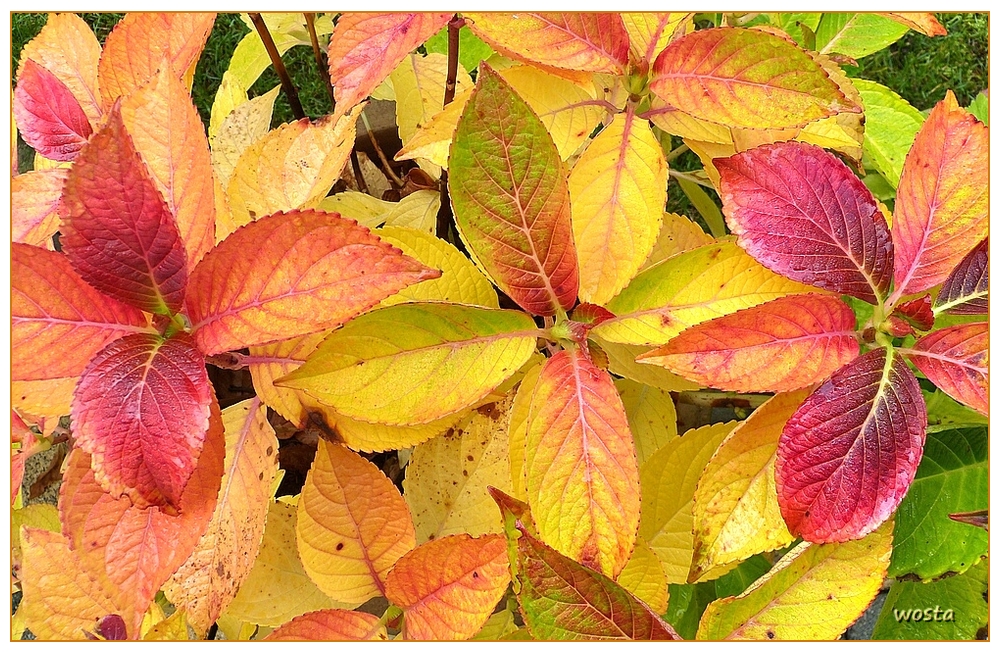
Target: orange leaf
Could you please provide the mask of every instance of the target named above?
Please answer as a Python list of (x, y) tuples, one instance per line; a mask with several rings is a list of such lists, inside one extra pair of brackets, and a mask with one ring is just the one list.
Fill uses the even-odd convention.
[(598, 368), (579, 349), (558, 352), (545, 363), (534, 390), (527, 421), (525, 472), (528, 501), (541, 538), (562, 553), (611, 577), (616, 577), (631, 555), (638, 529), (640, 504), (639, 477), (635, 450), (624, 407), (609, 374)]
[(247, 362), (256, 393), (267, 406), (298, 427), (303, 429), (308, 422), (310, 410), (305, 393), (300, 390), (273, 385), (274, 381), (287, 375), (302, 365), (328, 334), (325, 330), (314, 334), (259, 346), (250, 347), (250, 356)]
[(76, 448), (70, 453), (60, 492), (59, 509), (64, 533), (81, 559), (81, 567), (95, 575), (106, 574), (115, 588), (112, 596), (121, 608), (120, 612), (130, 627), (136, 631), (151, 601), (162, 585), (188, 558), (206, 529), (214, 511), (223, 470), (224, 454), (224, 431), (217, 403), (213, 400), (209, 430), (195, 471), (182, 494), (177, 514), (169, 514), (155, 506), (144, 509), (135, 508), (127, 498), (116, 499), (102, 490), (91, 469), (91, 458), (82, 449)]
[(456, 534), (428, 542), (406, 554), (396, 564), (386, 581), (386, 597), (394, 604), (404, 610), (403, 638), (410, 640), (464, 640), (476, 634), (489, 618), (498, 602), (503, 597), (510, 580), (505, 536), (497, 534), (473, 538), (466, 534)]
[(55, 423), (61, 416), (70, 414), (73, 394), (79, 376), (72, 376), (55, 379), (34, 381), (23, 381), (11, 380), (11, 407), (24, 414), (29, 414), (39, 417), (46, 417)]
[(210, 252), (192, 272), (187, 300), (194, 336), (203, 352), (211, 354), (307, 335), (342, 324), (407, 285), (440, 276), (440, 271), (429, 269), (380, 240), (366, 228), (332, 213), (309, 210), (275, 214), (240, 228)]
[(306, 573), (326, 594), (337, 601), (360, 604), (368, 599), (385, 593), (385, 577), (396, 561), (415, 546), (415, 533), (407, 505), (393, 483), (372, 464), (347, 448), (320, 440), (316, 456), (303, 488), (298, 507), (298, 548)]
[(937, 19), (933, 13), (907, 12), (887, 12), (880, 14), (897, 22), (926, 36), (943, 36), (947, 34), (947, 30)]
[(385, 629), (378, 617), (368, 613), (338, 609), (327, 609), (303, 614), (276, 629), (263, 639), (267, 641), (340, 641), (387, 640)]
[(64, 183), (68, 173), (67, 169), (58, 168), (46, 170), (32, 171), (11, 178), (11, 206), (12, 240), (41, 247), (52, 248), (52, 237), (59, 228), (58, 206), (61, 196)]
[(128, 13), (115, 27), (106, 39), (98, 68), (99, 87), (104, 109), (109, 108), (117, 97), (126, 96), (150, 80), (166, 61), (173, 76), (180, 79), (198, 60), (215, 20), (215, 13), (142, 13)]
[(336, 101), (335, 118), (343, 115), (366, 97), (384, 80), (409, 53), (445, 26), (453, 14), (449, 13), (344, 13), (339, 18), (332, 34), (328, 51), (329, 70)]
[(207, 139), (202, 121), (184, 85), (167, 69), (163, 69), (147, 83), (122, 101), (122, 118), (137, 150), (142, 157), (176, 221), (187, 255), (189, 270), (215, 243), (215, 209), (214, 182)]
[(935, 106), (919, 131), (905, 161), (897, 193), (893, 225), (895, 298), (928, 289), (942, 282), (970, 250), (988, 234), (989, 218), (989, 129), (959, 105), (950, 90), (944, 99)]
[(259, 397), (225, 408), (222, 414), (226, 435), (226, 461), (219, 497), (211, 522), (190, 557), (163, 588), (168, 598), (176, 607), (185, 609), (189, 624), (198, 632), (203, 634), (232, 601), (255, 562), (262, 539), (276, 471), (278, 442)]
[(11, 349), (12, 379), (22, 381), (47, 380), (80, 376), (96, 353), (112, 341), (126, 335), (150, 331), (147, 317), (139, 310), (99, 293), (74, 271), (65, 255), (25, 244), (13, 243), (11, 251)]
[(936, 385), (950, 396), (987, 416), (989, 412), (989, 382), (988, 378), (989, 348), (988, 324), (984, 322), (956, 325), (933, 332), (918, 340), (908, 354), (910, 361)]

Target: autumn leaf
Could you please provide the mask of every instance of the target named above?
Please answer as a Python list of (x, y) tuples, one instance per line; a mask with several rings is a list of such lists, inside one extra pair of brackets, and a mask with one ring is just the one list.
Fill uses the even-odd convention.
[[(367, 229), (329, 213), (308, 210), (276, 214), (244, 226), (212, 250), (192, 272), (187, 308), (195, 338), (201, 350), (209, 354), (306, 335), (339, 325), (409, 284), (438, 276), (439, 272), (425, 267), (382, 242)], [(245, 254), (252, 249), (256, 254), (251, 258)]]
[(781, 143), (759, 147), (715, 162), (722, 179), (720, 193), (729, 225), (742, 247), (765, 267), (795, 280), (840, 293), (846, 293), (872, 303), (887, 293), (893, 269), (892, 248), (888, 227), (875, 199), (859, 178), (834, 156), (814, 146), (800, 143)]
[(345, 641), (368, 640), (387, 640), (385, 628), (377, 616), (368, 613), (336, 609), (309, 612), (297, 617), (279, 627), (265, 637), (265, 641)]
[(701, 226), (687, 217), (673, 213), (664, 212), (660, 230), (651, 252), (640, 268), (640, 272), (670, 257), (714, 242), (713, 238), (703, 230)]
[(70, 414), (73, 395), (79, 376), (71, 376), (47, 380), (33, 381), (11, 380), (11, 407), (23, 413), (48, 418), (56, 422), (59, 417)]
[(852, 104), (822, 68), (804, 51), (782, 38), (756, 30), (737, 28), (717, 28), (696, 31), (671, 43), (658, 56), (653, 66), (650, 89), (667, 103), (696, 118), (737, 127), (764, 129), (802, 126), (813, 121), (843, 112), (860, 113), (860, 107)]
[(104, 293), (149, 312), (160, 313), (176, 312), (182, 306), (187, 278), (185, 248), (176, 222), (124, 126), (119, 104), (109, 114), (107, 124), (93, 136), (77, 157), (65, 183), (62, 207), (62, 246), (73, 265), (86, 281)]
[(422, 544), (398, 560), (386, 579), (385, 594), (391, 603), (404, 610), (403, 638), (407, 640), (464, 640), (474, 635), (486, 622), (505, 592), (510, 580), (505, 537), (496, 534), (473, 538), (466, 534), (456, 534)]
[(623, 402), (636, 450), (639, 467), (657, 451), (678, 436), (676, 410), (670, 392), (625, 378), (615, 380), (615, 386)]
[(11, 345), (12, 379), (24, 381), (45, 380), (80, 376), (95, 354), (112, 341), (127, 335), (149, 332), (148, 318), (137, 309), (119, 302), (98, 292), (75, 273), (67, 256), (29, 245), (14, 243), (11, 249)]
[(888, 12), (880, 14), (922, 34), (930, 37), (947, 35), (947, 31), (936, 18), (933, 13), (909, 12)]
[(989, 383), (988, 379), (989, 347), (988, 325), (985, 321), (953, 326), (935, 331), (919, 339), (907, 353), (907, 358), (930, 380), (948, 395), (987, 416), (989, 412)]
[(320, 209), (339, 213), (346, 218), (356, 220), (361, 224), (373, 228), (378, 226), (412, 228), (432, 235), (436, 227), (436, 217), (441, 205), (441, 193), (433, 190), (419, 190), (395, 202), (387, 202), (359, 192), (345, 192), (326, 197), (319, 204)]
[(934, 315), (944, 312), (951, 314), (988, 314), (988, 293), (989, 283), (988, 264), (989, 260), (988, 237), (972, 249), (954, 269), (945, 281), (933, 304)]
[[(610, 342), (592, 334), (588, 344), (595, 352), (599, 350), (608, 358), (608, 371), (623, 378), (667, 392), (696, 390), (700, 387), (695, 383), (657, 366), (639, 363), (635, 361), (638, 356), (650, 351), (651, 347)], [(637, 443), (637, 453), (642, 456)]]
[(450, 155), (449, 183), (456, 224), (473, 257), (499, 287), (529, 312), (546, 315), (570, 308), (576, 300), (578, 285), (577, 260), (572, 240), (569, 193), (560, 158), (551, 138), (532, 110), (495, 71), (484, 65), (455, 134)]
[(747, 392), (778, 392), (795, 390), (823, 380), (859, 355), (859, 343), (855, 331), (856, 319), (853, 311), (837, 297), (811, 294), (784, 297), (692, 326), (661, 348), (639, 356), (638, 361), (661, 365), (673, 372), (704, 385), (730, 391)]
[(21, 134), (27, 144), (49, 159), (60, 161), (73, 161), (94, 131), (83, 109), (68, 87), (54, 74), (28, 58), (21, 67), (14, 95), (13, 111)]
[(667, 47), (671, 41), (687, 32), (693, 27), (692, 22), (693, 14), (682, 12), (643, 12), (641, 13), (625, 13), (621, 15), (624, 26), (629, 35), (630, 49), (634, 58), (638, 60), (644, 60), (651, 66), (661, 51)]
[(237, 166), (239, 158), (247, 148), (269, 133), (274, 104), (281, 86), (276, 86), (268, 92), (251, 99), (238, 106), (222, 120), (213, 139), (210, 132), (211, 154), (212, 165), (221, 184), (226, 188)]
[[(535, 350), (537, 331), (534, 322), (523, 313), (449, 304), (417, 304), (391, 306), (362, 315), (328, 336), (306, 363), (277, 383), (282, 386), (300, 389), (349, 418), (395, 425), (416, 425), (433, 421), (473, 405), (519, 369)], [(404, 380), (409, 391), (402, 393), (398, 389)]]
[[(525, 468), (527, 497), (541, 537), (562, 553), (611, 577), (616, 577), (631, 555), (639, 520), (639, 473), (624, 407), (609, 374), (597, 368), (584, 353), (577, 349), (558, 352), (545, 363), (534, 389), (527, 419)], [(574, 523), (573, 529), (566, 529), (565, 523)]]
[(943, 281), (961, 261), (988, 233), (988, 128), (958, 104), (951, 91), (936, 105), (921, 128), (906, 159), (897, 193), (892, 234), (895, 254), (894, 276), (896, 297), (928, 289)]
[(386, 576), (397, 560), (415, 547), (414, 529), (406, 503), (393, 484), (372, 464), (347, 448), (320, 440), (318, 450), (299, 500), (297, 534), (299, 553), (308, 576), (328, 595), (336, 601), (359, 604), (372, 597), (385, 594)]
[(19, 242), (52, 249), (53, 236), (59, 229), (60, 219), (58, 210), (64, 183), (68, 173), (65, 169), (31, 171), (11, 178), (11, 237), (13, 242)]
[(806, 399), (786, 424), (780, 438), (775, 471), (779, 505), (790, 532), (817, 543), (844, 541), (859, 538), (874, 530), (895, 511), (912, 481), (921, 457), (927, 423), (926, 408), (916, 379), (899, 354), (892, 350), (880, 348), (864, 354), (835, 373)]
[(644, 540), (638, 539), (632, 555), (617, 579), (618, 584), (648, 605), (655, 613), (663, 614), (667, 611), (669, 596), (667, 579), (660, 560)]

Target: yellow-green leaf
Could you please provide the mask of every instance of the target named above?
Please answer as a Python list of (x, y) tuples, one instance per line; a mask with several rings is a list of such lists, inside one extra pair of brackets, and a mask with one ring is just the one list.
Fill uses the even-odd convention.
[(640, 467), (658, 450), (677, 437), (677, 416), (674, 404), (669, 392), (661, 389), (627, 379), (618, 379), (615, 384), (625, 408), (636, 449), (637, 457)]
[(410, 136), (403, 140), (404, 146), (394, 157), (397, 161), (423, 158), (442, 168), (447, 168), (451, 141), (459, 119), (472, 92), (471, 87), (456, 95), (448, 105), (432, 114), (430, 118), (415, 126)]
[(625, 28), (629, 36), (630, 49), (636, 60), (644, 59), (647, 63), (652, 64), (660, 52), (675, 38), (693, 29), (692, 13), (672, 12), (661, 13), (643, 12), (641, 13), (623, 13), (621, 17)]
[[(226, 74), (232, 74), (243, 88), (250, 89), (263, 72), (273, 64), (258, 34), (247, 15), (243, 14), (241, 18), (250, 30), (237, 45), (230, 60), (229, 67)], [(279, 53), (283, 54), (296, 45), (310, 46), (311, 42), (302, 13), (268, 13), (261, 14)], [(317, 36), (329, 35), (333, 30), (332, 14), (318, 15), (315, 24)]]
[(643, 384), (647, 385), (666, 391), (683, 391), (699, 389), (698, 385), (661, 367), (636, 362), (634, 358), (653, 349), (648, 347), (610, 342), (595, 336), (592, 341), (608, 356), (608, 370), (615, 374)]
[(224, 120), (238, 107), (249, 101), (248, 91), (231, 72), (226, 71), (223, 75), (216, 93), (211, 110), (208, 136), (210, 145), (214, 147), (217, 134)]
[(524, 468), (526, 449), (527, 421), (532, 396), (543, 365), (537, 364), (527, 371), (518, 387), (511, 410), (509, 425), (509, 454), (511, 485), (510, 495), (522, 501), (527, 501), (525, 470)]
[(281, 86), (276, 86), (270, 91), (244, 103), (234, 109), (226, 118), (221, 121), (212, 143), (212, 164), (221, 185), (227, 186), (240, 157), (247, 148), (265, 136), (269, 132), (274, 104)]
[(670, 257), (699, 247), (714, 242), (713, 237), (704, 231), (697, 223), (686, 217), (674, 213), (664, 212), (663, 217), (663, 222), (657, 239), (649, 256), (640, 268), (640, 272)]
[(440, 193), (432, 190), (420, 190), (405, 197), (398, 202), (387, 202), (363, 193), (350, 191), (336, 194), (325, 198), (319, 203), (320, 209), (339, 213), (343, 216), (357, 221), (363, 225), (373, 228), (382, 225), (414, 228), (429, 233), (434, 233), (436, 222), (436, 216), (440, 207)]
[(669, 596), (667, 579), (660, 560), (644, 540), (638, 539), (632, 556), (617, 578), (619, 584), (644, 602), (654, 611), (659, 614), (666, 614)]

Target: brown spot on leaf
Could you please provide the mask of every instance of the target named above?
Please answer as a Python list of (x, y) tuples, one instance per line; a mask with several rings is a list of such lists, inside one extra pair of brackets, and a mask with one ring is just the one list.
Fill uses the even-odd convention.
[(766, 630), (766, 635), (768, 639), (774, 639), (775, 635), (774, 631), (770, 630)]
[(272, 446), (268, 446), (266, 453), (267, 456), (271, 456), (273, 454), (274, 450)]
[(340, 551), (341, 550), (344, 548), (344, 543), (342, 542), (338, 542), (336, 546), (336, 550)]

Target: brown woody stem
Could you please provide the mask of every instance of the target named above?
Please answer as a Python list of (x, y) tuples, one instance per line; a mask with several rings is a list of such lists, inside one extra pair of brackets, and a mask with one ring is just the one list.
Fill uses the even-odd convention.
[(270, 58), (273, 66), (280, 79), (283, 91), (288, 99), (294, 116), (298, 119), (307, 117), (298, 98), (297, 91), (284, 65), (271, 35), (260, 13), (249, 13), (249, 16), (255, 27)]
[(382, 164), (384, 174), (394, 183), (397, 188), (403, 187), (404, 183), (402, 179), (393, 171), (390, 163), (379, 145), (364, 111), (361, 111), (361, 118), (365, 126), (366, 131), (373, 147), (378, 157)]
[(315, 12), (305, 12), (304, 15), (318, 71), (320, 76), (323, 80), (331, 102), (331, 110), (336, 107), (336, 102), (330, 76), (326, 64), (324, 55), (318, 41), (315, 25)]
[(351, 149), (350, 159), (352, 168), (359, 190), (365, 194), (370, 194), (369, 189), (363, 175), (356, 149)]
[(443, 105), (446, 106), (452, 102), (455, 96), (457, 80), (457, 73), (459, 61), (459, 29), (465, 21), (455, 16), (448, 24), (448, 63)]

